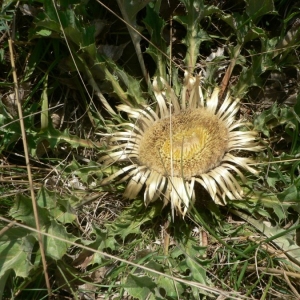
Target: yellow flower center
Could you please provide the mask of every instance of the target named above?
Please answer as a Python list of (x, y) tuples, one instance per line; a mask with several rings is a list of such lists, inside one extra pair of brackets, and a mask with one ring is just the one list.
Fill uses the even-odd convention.
[(173, 161), (181, 161), (179, 160), (185, 161), (193, 159), (197, 153), (201, 153), (206, 144), (208, 136), (208, 132), (204, 128), (198, 127), (200, 128), (193, 128), (176, 133), (172, 137), (172, 144), (171, 139), (167, 139), (163, 144), (160, 150), (161, 156), (167, 158), (171, 159), (171, 152)]
[(146, 129), (139, 143), (139, 159), (140, 163), (156, 171), (165, 176), (171, 176), (171, 174), (178, 177), (182, 177), (186, 179), (202, 174), (219, 165), (228, 147), (229, 132), (226, 124), (215, 115), (203, 108), (199, 108), (192, 110), (186, 110), (167, 118), (154, 122), (151, 127)]

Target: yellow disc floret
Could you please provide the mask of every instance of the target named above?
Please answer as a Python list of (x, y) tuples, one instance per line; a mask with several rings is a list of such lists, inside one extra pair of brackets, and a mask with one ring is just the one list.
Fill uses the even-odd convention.
[(186, 110), (167, 118), (155, 122), (151, 127), (147, 129), (139, 144), (139, 161), (143, 164), (165, 176), (173, 174), (175, 176), (189, 179), (193, 176), (199, 175), (208, 171), (218, 165), (221, 161), (228, 147), (228, 130), (225, 124), (215, 115), (203, 108), (198, 108), (193, 110)]

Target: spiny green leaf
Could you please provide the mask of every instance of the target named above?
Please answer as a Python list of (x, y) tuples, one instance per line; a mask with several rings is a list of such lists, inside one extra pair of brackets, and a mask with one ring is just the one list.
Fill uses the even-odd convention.
[(163, 37), (163, 30), (166, 24), (166, 23), (159, 15), (155, 9), (148, 6), (147, 8), (147, 12), (146, 16), (143, 21), (145, 25), (151, 36), (151, 40), (152, 44), (150, 44), (146, 51), (152, 58), (156, 64), (156, 75), (160, 77), (166, 78), (166, 73), (167, 61), (166, 56), (162, 53), (168, 54), (168, 49), (166, 43)]
[(50, 191), (42, 187), (38, 194), (37, 199), (37, 204), (41, 207), (45, 207), (49, 212), (52, 218), (62, 223), (62, 224), (71, 223), (76, 219), (76, 215), (75, 210), (71, 207), (70, 203), (75, 201), (70, 201), (70, 198), (64, 199), (57, 193), (52, 191)]
[(51, 1), (44, 1), (44, 4), (45, 14), (49, 19), (54, 21), (58, 24), (59, 24), (56, 10), (53, 2)]
[(150, 211), (145, 212), (144, 202), (136, 200), (130, 207), (123, 211), (119, 217), (114, 221), (115, 222), (107, 227), (109, 231), (113, 232), (114, 235), (118, 235), (124, 240), (130, 234), (140, 234), (140, 226), (145, 223), (151, 220), (160, 213), (162, 203), (154, 205), (151, 207)]
[(260, 17), (266, 14), (273, 13), (275, 13), (275, 10), (273, 0), (266, 0), (262, 1), (252, 0), (246, 0), (247, 5), (246, 6), (246, 13), (251, 17), (254, 22)]
[(252, 19), (250, 18), (245, 14), (236, 13), (228, 14), (224, 14), (223, 12), (219, 14), (220, 18), (230, 26), (234, 31), (236, 35), (238, 40), (238, 44), (241, 45), (245, 43), (260, 37), (266, 39), (266, 33), (263, 29), (256, 26), (255, 25)]
[[(47, 207), (40, 207), (41, 203), (38, 203), (37, 209), (39, 221), (40, 226), (41, 230), (52, 235), (51, 237), (43, 236), (43, 240), (45, 249), (45, 254), (50, 257), (57, 260), (61, 258), (66, 252), (69, 246), (68, 241), (76, 241), (75, 237), (68, 233), (63, 225), (58, 223), (51, 215)], [(34, 215), (32, 205), (31, 198), (19, 195), (16, 198), (16, 202), (14, 206), (10, 209), (10, 216), (17, 220), (21, 221), (27, 225), (34, 228), (36, 227)], [(40, 202), (43, 202), (42, 205), (46, 205), (45, 201), (47, 200), (44, 196), (43, 198), (39, 198)], [(55, 237), (63, 238), (67, 241), (64, 242), (56, 239)], [(32, 235), (37, 236), (34, 232)]]
[(254, 123), (255, 129), (259, 131), (264, 133), (266, 136), (270, 136), (270, 129), (271, 129), (276, 126), (279, 125), (280, 109), (277, 105), (273, 105), (270, 109), (263, 111), (260, 115), (255, 118)]
[[(10, 216), (14, 218), (16, 220), (24, 222), (27, 225), (34, 228), (36, 227), (36, 223), (35, 223), (31, 199), (28, 197), (18, 194), (16, 198), (14, 206), (10, 209)], [(41, 227), (46, 226), (48, 226), (50, 221), (49, 214), (46, 208), (40, 207), (38, 205), (37, 210)]]
[[(83, 239), (82, 242), (84, 245), (88, 245), (90, 248), (101, 251), (106, 251), (109, 249), (113, 251), (117, 249), (119, 245), (109, 230), (103, 229), (100, 228), (95, 225), (93, 225), (92, 229), (91, 234), (95, 236), (95, 240), (92, 241)], [(88, 265), (98, 264), (102, 264), (105, 259), (103, 256), (97, 253), (93, 253), (89, 250), (84, 250), (80, 253), (80, 257), (77, 259), (84, 261), (88, 257), (90, 257)]]
[(33, 263), (32, 259), (34, 256), (33, 249), (36, 242), (36, 238), (31, 234), (29, 230), (21, 228), (8, 228), (0, 237), (0, 280), (4, 280), (2, 278), (8, 270), (13, 270), (17, 276), (25, 278), (28, 276), (29, 272), (33, 267)]
[(159, 289), (163, 289), (168, 297), (175, 299), (179, 296), (177, 295), (182, 295), (184, 291), (184, 287), (182, 283), (179, 283), (179, 282), (163, 276), (158, 276), (160, 277), (156, 280)]
[(118, 245), (116, 241), (114, 236), (112, 236), (111, 232), (108, 230), (101, 229), (95, 226), (94, 225), (92, 233), (96, 235), (98, 243), (97, 248), (98, 250), (102, 251), (106, 249), (108, 249), (115, 250)]
[(37, 31), (41, 30), (38, 28), (45, 28), (54, 32), (58, 33), (61, 31), (59, 23), (55, 22), (56, 21), (50, 20), (45, 18), (40, 21), (39, 20), (36, 24), (36, 29), (33, 29), (29, 31), (30, 35), (29, 36), (30, 40), (37, 37), (37, 35), (36, 31)]
[(47, 37), (51, 35), (52, 31), (47, 29), (39, 29), (41, 30), (37, 30), (36, 33), (38, 35), (45, 37)]
[[(70, 245), (68, 242), (73, 242), (77, 239), (71, 234), (67, 233), (65, 226), (61, 224), (58, 224), (57, 221), (52, 219), (47, 227), (42, 228), (45, 232), (51, 235), (52, 236), (43, 236), (43, 242), (45, 253), (46, 256), (50, 257), (55, 260), (58, 260), (62, 258), (66, 253)], [(66, 241), (62, 241), (55, 238), (58, 237), (63, 239)]]
[(151, 0), (139, 1), (141, 0), (119, 0), (119, 5), (122, 6), (122, 7), (127, 14), (128, 18), (126, 19), (130, 20), (131, 24), (136, 23), (136, 17), (137, 13), (145, 7)]
[(117, 65), (111, 61), (110, 60), (109, 65), (114, 72), (113, 75), (116, 75), (119, 80), (126, 86), (127, 90), (126, 92), (127, 98), (133, 106), (146, 104), (146, 100), (144, 96), (143, 98), (141, 86), (141, 81), (133, 77), (128, 74), (122, 69)]
[[(78, 29), (71, 26), (67, 26), (69, 27), (64, 28), (64, 31), (68, 39), (69, 40), (70, 40), (78, 46), (82, 45), (82, 40), (83, 36), (81, 32)], [(88, 46), (91, 44), (89, 43), (87, 46)]]
[(13, 270), (10, 269), (10, 270), (7, 269), (2, 276), (0, 274), (0, 299), (2, 300), (4, 295), (6, 284), (7, 279), (11, 276), (11, 273), (13, 273)]
[(295, 201), (300, 202), (299, 196), (299, 192), (295, 185), (292, 185), (284, 190), (284, 191), (277, 195), (279, 200), (284, 202)]
[(30, 81), (29, 80), (36, 69), (37, 65), (41, 62), (44, 56), (48, 51), (49, 47), (53, 44), (48, 42), (46, 44), (44, 39), (39, 39), (35, 41), (35, 45), (34, 48), (31, 52), (27, 63), (25, 67), (24, 82)]
[(206, 268), (207, 268), (209, 264), (209, 260), (201, 260), (198, 258), (206, 254), (206, 247), (201, 247), (197, 245), (196, 244), (194, 240), (190, 237), (187, 242), (185, 246), (185, 255), (186, 257), (185, 262), (190, 270), (192, 280), (193, 280), (202, 284), (207, 284), (206, 277), (207, 279), (206, 272)]
[(136, 276), (132, 274), (129, 274), (125, 283), (125, 290), (132, 296), (141, 300), (148, 299), (149, 295), (154, 293), (154, 289), (156, 285), (149, 276)]
[(95, 179), (96, 176), (101, 179), (103, 174), (101, 170), (99, 169), (99, 165), (97, 162), (91, 161), (86, 165), (84, 165), (84, 166), (80, 164), (75, 160), (73, 160), (68, 166), (65, 170), (65, 171), (70, 173), (80, 179), (80, 182), (82, 182), (88, 185), (92, 182), (95, 182), (96, 178)]
[(279, 200), (281, 201), (283, 206), (286, 210), (286, 212), (289, 208), (293, 208), (296, 212), (300, 213), (300, 179), (298, 178), (293, 185), (292, 185), (288, 187), (282, 192), (277, 195)]
[(187, 13), (186, 15), (173, 17), (178, 21), (187, 28), (187, 34), (183, 41), (186, 45), (188, 49), (187, 50), (187, 54), (185, 60), (186, 65), (191, 72), (194, 69), (198, 56), (200, 44), (204, 41), (210, 40), (210, 38), (206, 31), (201, 27), (200, 23), (203, 18), (207, 15), (215, 11), (212, 8), (205, 5), (203, 0), (193, 1), (195, 0), (181, 0), (182, 3), (184, 3)]
[[(263, 111), (260, 115), (256, 117), (254, 121), (254, 125), (256, 129), (262, 132), (267, 136), (270, 136), (270, 131), (274, 128), (280, 125), (285, 125), (285, 129), (288, 134), (291, 135), (293, 143), (291, 153), (298, 153), (299, 142), (298, 131), (299, 123), (292, 108), (288, 107), (278, 107), (275, 103), (270, 109)], [(296, 132), (296, 134), (293, 133)]]

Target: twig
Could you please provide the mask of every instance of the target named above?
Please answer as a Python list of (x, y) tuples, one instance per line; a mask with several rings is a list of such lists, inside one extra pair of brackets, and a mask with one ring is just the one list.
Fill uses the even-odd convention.
[[(255, 265), (248, 265), (247, 268), (247, 270), (252, 272), (253, 271), (260, 271), (264, 272), (268, 274), (277, 275), (288, 276), (296, 278), (300, 278), (300, 273), (291, 272), (274, 268), (263, 267), (259, 267)], [(242, 269), (242, 267), (238, 267), (238, 269)]]
[(228, 83), (230, 79), (232, 72), (236, 64), (237, 59), (241, 49), (241, 45), (239, 45), (235, 51), (234, 56), (230, 63), (221, 83), (221, 89), (219, 95), (219, 96), (221, 99), (223, 95), (226, 89), (227, 89)]
[(40, 231), (40, 227), (37, 207), (33, 182), (31, 170), (28, 150), (27, 145), (26, 133), (25, 128), (21, 103), (19, 96), (18, 83), (16, 71), (14, 58), (13, 51), (13, 43), (11, 39), (8, 40), (9, 47), (11, 64), (12, 68), (13, 82), (14, 80), (15, 96), (17, 101), (18, 113), (20, 120), (20, 124), (22, 136), (24, 151), (25, 160), (27, 169), (29, 185), (30, 189), (33, 209), (36, 227), (38, 232), (38, 236), (37, 234), (40, 249), (43, 267), (46, 285), (47, 287), (49, 298), (49, 300), (52, 294), (49, 278), (47, 271), (47, 266), (42, 237)]
[(16, 221), (13, 221), (6, 226), (2, 228), (0, 232), (0, 237), (2, 235), (9, 229), (15, 225)]
[(283, 274), (286, 281), (290, 288), (293, 292), (297, 298), (298, 299), (300, 299), (300, 295), (297, 291), (295, 287), (294, 287), (290, 281), (286, 271), (283, 271)]

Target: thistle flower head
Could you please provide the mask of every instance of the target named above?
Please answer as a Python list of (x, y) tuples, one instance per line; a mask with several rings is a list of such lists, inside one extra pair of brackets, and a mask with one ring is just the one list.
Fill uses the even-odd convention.
[(193, 77), (187, 71), (179, 100), (172, 89), (163, 78), (155, 78), (153, 82), (153, 88), (156, 100), (156, 107), (152, 108), (148, 106), (136, 108), (125, 105), (118, 106), (118, 111), (127, 113), (131, 121), (119, 125), (109, 140), (109, 153), (101, 158), (104, 166), (123, 162), (127, 162), (120, 170), (106, 178), (102, 184), (106, 184), (119, 177), (119, 182), (129, 181), (124, 193), (125, 198), (134, 199), (144, 187), (144, 201), (146, 205), (160, 198), (166, 203), (170, 202), (174, 215), (174, 210), (184, 216), (195, 197), (194, 185), (200, 183), (207, 191), (215, 203), (224, 205), (227, 199), (243, 199), (243, 190), (234, 175), (237, 174), (242, 181), (247, 181), (241, 170), (257, 173), (249, 164), (251, 160), (245, 157), (241, 157), (234, 155), (239, 151), (257, 151), (261, 149), (257, 142), (257, 133), (253, 131), (244, 131), (247, 126), (245, 122), (236, 120), (236, 114), (239, 109), (239, 99), (232, 99), (228, 94), (220, 106), (218, 97), (219, 89), (215, 89), (210, 96), (204, 99), (200, 83), (200, 76)]

